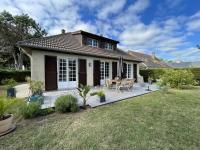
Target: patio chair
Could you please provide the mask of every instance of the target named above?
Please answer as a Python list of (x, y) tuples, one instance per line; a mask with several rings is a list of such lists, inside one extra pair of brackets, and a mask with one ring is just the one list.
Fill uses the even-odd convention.
[(106, 81), (106, 87), (108, 88), (112, 88), (113, 87), (112, 80), (108, 79)]
[(116, 89), (121, 90), (119, 89), (124, 88), (128, 89), (129, 92), (130, 90), (133, 86), (134, 84), (134, 80), (132, 79), (124, 79), (116, 85)]

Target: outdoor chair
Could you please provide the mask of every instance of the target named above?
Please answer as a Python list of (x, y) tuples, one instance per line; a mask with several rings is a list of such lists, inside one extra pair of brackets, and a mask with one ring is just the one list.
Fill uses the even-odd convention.
[(113, 87), (112, 80), (108, 79), (106, 81), (106, 87), (108, 88), (112, 88)]
[(120, 82), (117, 82), (116, 87), (117, 90), (120, 90), (122, 88), (126, 88), (129, 92), (132, 87), (133, 87), (134, 83), (134, 79), (124, 79)]

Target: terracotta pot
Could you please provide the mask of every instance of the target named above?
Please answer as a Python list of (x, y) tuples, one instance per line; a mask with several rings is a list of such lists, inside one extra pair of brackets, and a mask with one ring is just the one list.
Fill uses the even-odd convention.
[(12, 126), (13, 115), (11, 114), (10, 113), (9, 117), (4, 120), (1, 120), (0, 123), (0, 133), (7, 132), (5, 131), (9, 130)]

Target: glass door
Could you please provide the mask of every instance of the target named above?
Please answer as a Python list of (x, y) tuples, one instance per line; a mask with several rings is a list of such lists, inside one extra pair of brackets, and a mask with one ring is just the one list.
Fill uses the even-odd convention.
[(62, 89), (73, 88), (77, 87), (77, 60), (75, 59), (65, 59), (61, 58), (60, 60), (59, 58), (58, 69), (59, 69), (58, 74), (58, 89)]
[(100, 79), (100, 84), (103, 85), (105, 84), (106, 79), (109, 79), (109, 62), (101, 62), (100, 65), (100, 75), (101, 81)]

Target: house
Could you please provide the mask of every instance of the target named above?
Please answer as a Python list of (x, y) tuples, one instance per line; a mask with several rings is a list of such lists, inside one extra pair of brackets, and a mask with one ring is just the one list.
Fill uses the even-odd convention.
[(118, 41), (111, 39), (98, 35), (83, 31), (69, 32), (65, 33), (63, 29), (61, 34), (45, 37), (27, 40), (18, 42), (20, 49), (30, 57), (31, 61), (31, 79), (41, 81), (45, 83), (45, 90), (52, 90), (69, 89), (78, 87), (80, 84), (92, 86), (104, 85), (106, 79), (112, 79), (119, 75), (120, 66), (120, 59), (123, 58), (123, 67), (122, 76), (125, 78), (133, 78), (137, 79), (139, 76), (139, 68), (138, 66), (141, 61), (138, 57), (132, 56), (121, 50), (117, 48)]
[(175, 62), (169, 62), (167, 63), (170, 67), (175, 68), (200, 68), (200, 61), (190, 62), (177, 61)]
[(143, 62), (139, 64), (140, 69), (145, 69), (160, 68), (169, 68), (171, 67), (166, 64), (168, 63), (166, 63), (155, 56), (155, 53), (151, 53), (153, 54), (151, 55), (146, 54), (133, 51), (128, 51), (128, 54), (133, 55), (131, 56), (137, 57), (141, 59), (142, 59)]

